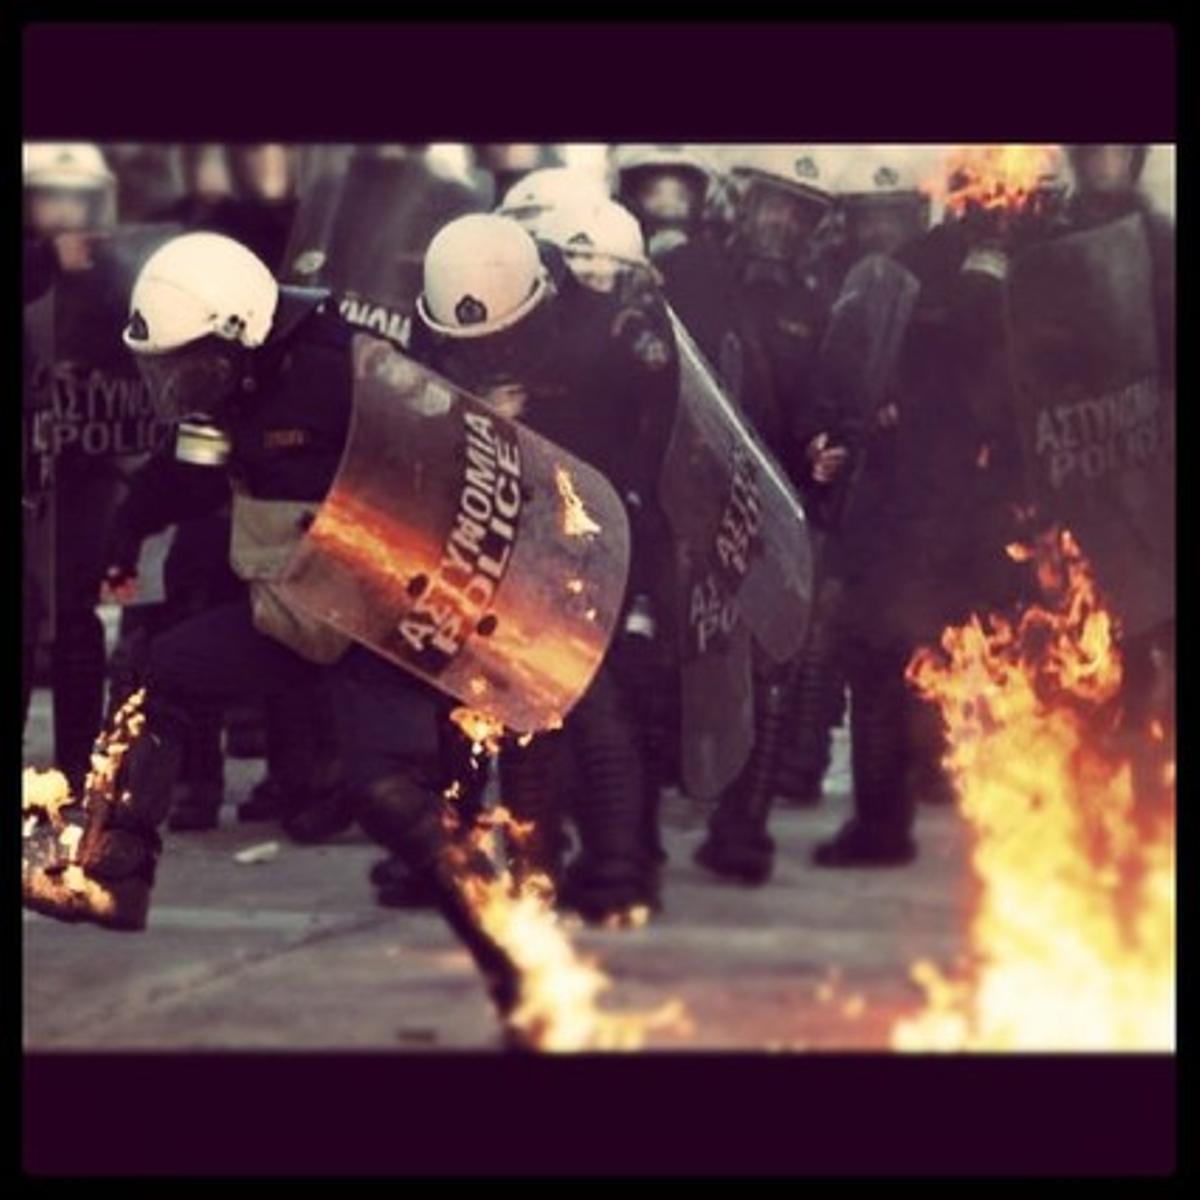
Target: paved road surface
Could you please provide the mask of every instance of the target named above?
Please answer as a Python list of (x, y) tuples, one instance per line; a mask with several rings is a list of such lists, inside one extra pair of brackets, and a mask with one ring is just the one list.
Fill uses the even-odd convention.
[[(470, 961), (435, 915), (382, 910), (373, 905), (364, 873), (379, 854), (357, 831), (320, 848), (295, 846), (282, 837), (276, 859), (251, 867), (234, 862), (235, 851), (278, 836), (273, 826), (238, 826), (232, 808), (262, 773), (259, 762), (230, 761), (223, 827), (209, 834), (168, 835), (149, 929), (144, 934), (117, 934), (24, 915), (24, 1043), (28, 1048), (471, 1049), (496, 1045), (496, 1025)], [(966, 904), (965, 835), (953, 811), (925, 808), (920, 819), (921, 858), (909, 869), (823, 872), (810, 865), (807, 852), (846, 814), (848, 784), (845, 733), (840, 731), (825, 804), (815, 811), (782, 810), (773, 829), (780, 851), (775, 879), (764, 889), (746, 890), (712, 880), (690, 861), (703, 824), (703, 810), (681, 797), (666, 806), (666, 910), (650, 926), (634, 931), (579, 931), (578, 942), (598, 957), (613, 980), (608, 1006), (650, 1008), (675, 996), (685, 1001), (695, 1032), (652, 1034), (651, 1045), (664, 1049), (871, 1048), (885, 1045), (893, 1016), (919, 1002), (906, 965), (921, 955), (949, 964), (962, 951)], [(49, 746), (48, 695), (38, 691), (25, 745), (26, 761), (46, 766)], [(829, 1000), (831, 970), (841, 975)]]

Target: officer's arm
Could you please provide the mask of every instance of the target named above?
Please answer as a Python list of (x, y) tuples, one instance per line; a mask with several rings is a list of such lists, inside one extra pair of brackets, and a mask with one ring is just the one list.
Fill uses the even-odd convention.
[(229, 500), (229, 484), (225, 472), (208, 467), (185, 463), (174, 457), (173, 446), (167, 446), (157, 453), (129, 480), (129, 492), (114, 517), (110, 565), (127, 566), (132, 564), (116, 561), (132, 554), (136, 565), (136, 550), (144, 539), (176, 523), (207, 515), (219, 508)]

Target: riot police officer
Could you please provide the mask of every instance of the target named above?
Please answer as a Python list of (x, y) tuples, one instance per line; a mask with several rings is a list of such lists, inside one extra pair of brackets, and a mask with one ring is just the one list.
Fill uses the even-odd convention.
[(530, 233), (538, 235), (542, 224), (552, 212), (562, 208), (575, 209), (582, 205), (599, 202), (608, 199), (606, 186), (602, 178), (578, 168), (556, 166), (537, 169), (521, 177), (506, 192), (496, 210), (498, 214), (515, 220)]
[[(108, 520), (124, 482), (117, 462), (100, 447), (84, 444), (88, 413), (77, 412), (77, 388), (59, 348), (72, 328), (78, 332), (88, 320), (87, 304), (100, 305), (100, 297), (85, 286), (92, 273), (95, 241), (114, 223), (114, 179), (96, 145), (64, 144), (27, 144), (24, 148), (25, 230), (24, 239), (25, 341), (30, 411), (39, 410), (40, 451), (53, 459), (53, 644), (51, 660), (55, 757), (67, 778), (78, 786), (87, 770), (92, 741), (102, 716), (105, 662), (104, 632), (97, 607), (102, 573), (101, 550)], [(59, 312), (59, 293), (69, 279), (74, 300), (71, 313)]]
[[(158, 832), (179, 766), (182, 738), (193, 714), (246, 693), (286, 694), (314, 686), (325, 663), (334, 689), (360, 825), (389, 848), (406, 855), (414, 872), (433, 871), (444, 839), (434, 790), (439, 782), (424, 775), (432, 754), (434, 709), (426, 689), (319, 622), (288, 606), (273, 583), (336, 471), (348, 427), (352, 386), (348, 328), (322, 309), (324, 293), (279, 287), (266, 266), (244, 247), (217, 234), (195, 233), (172, 239), (150, 258), (136, 279), (125, 337), (161, 410), (180, 424), (173, 454), (160, 454), (146, 474), (177, 502), (177, 518), (217, 507), (234, 488), (233, 563), (249, 587), (249, 596), (189, 620), (155, 643), (146, 675), (146, 726), (121, 763), (112, 806), (85, 798), (70, 818), (82, 829), (77, 855), (51, 834), (40, 850), (28, 840), (23, 881), (27, 906), (61, 919), (90, 921), (123, 929), (144, 928), (160, 847)], [(288, 785), (301, 793), (320, 786), (319, 763), (299, 756), (288, 764)]]
[(527, 747), (507, 747), (501, 758), (501, 789), (508, 804), (542, 831), (529, 853), (541, 868), (557, 875), (562, 853), (556, 785), (564, 766), (559, 751), (575, 755), (582, 785), (574, 809), (582, 849), (567, 870), (560, 900), (593, 921), (658, 901), (654, 865), (657, 847), (647, 815), (647, 789), (620, 642), (640, 635), (636, 598), (652, 595), (648, 549), (660, 541), (653, 486), (679, 383), (670, 335), (648, 324), (644, 311), (628, 309), (610, 295), (580, 286), (556, 255), (543, 251), (515, 221), (496, 215), (470, 215), (451, 222), (433, 239), (425, 258), (425, 278), (412, 345), (413, 352), (451, 380), (485, 398), (499, 413), (518, 418), (602, 471), (626, 500), (635, 545), (624, 639), (619, 639), (582, 699), (567, 716), (561, 734), (543, 734)]

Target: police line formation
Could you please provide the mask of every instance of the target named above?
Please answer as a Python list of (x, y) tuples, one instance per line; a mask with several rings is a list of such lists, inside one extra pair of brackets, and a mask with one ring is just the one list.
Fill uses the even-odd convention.
[[(54, 918), (144, 929), (165, 825), (176, 831), (214, 829), (224, 798), (222, 745), (265, 755), (268, 773), (236, 811), (239, 821), (278, 821), (297, 842), (322, 842), (356, 823), (387, 852), (370, 874), (379, 903), (402, 908), (445, 904), (446, 796), (468, 818), (485, 808), (491, 771), (451, 713), (479, 709), (506, 726), (494, 764), (504, 805), (533, 829), (516, 854), (555, 882), (557, 903), (593, 922), (661, 901), (660, 797), (673, 787), (711, 808), (696, 860), (714, 874), (758, 886), (772, 876), (771, 806), (819, 804), (834, 730), (849, 713), (854, 816), (813, 854), (822, 868), (892, 866), (912, 860), (916, 805), (949, 801), (939, 720), (903, 682), (912, 651), (967, 614), (1029, 603), (1032, 583), (1003, 547), (1056, 520), (1075, 531), (1120, 619), (1127, 721), (1170, 720), (1174, 643), (1174, 226), (1140, 189), (1147, 146), (1053, 146), (1032, 183), (990, 193), (966, 172), (932, 181), (943, 211), (932, 221), (930, 184), (891, 146), (611, 147), (607, 177), (561, 164), (548, 147), (472, 146), (469, 176), (448, 173), (424, 145), (180, 147), (183, 198), (154, 192), (151, 170), (89, 144), (25, 145), (23, 702), (44, 670), (53, 690), (54, 759), (72, 786), (71, 839), (49, 829), (23, 869), (25, 905)], [(142, 687), (144, 726), (119, 764), (115, 804), (90, 804), (85, 783), (96, 730)], [(138, 572), (144, 545), (172, 529), (160, 590)], [(123, 600), (120, 639), (108, 663), (97, 604)]]

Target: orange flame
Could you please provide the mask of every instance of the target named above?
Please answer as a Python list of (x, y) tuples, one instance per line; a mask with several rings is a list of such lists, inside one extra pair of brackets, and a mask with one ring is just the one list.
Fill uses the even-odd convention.
[[(63, 883), (74, 892), (91, 895), (94, 909), (101, 910), (112, 905), (112, 895), (83, 873), (75, 861), (83, 831), (82, 824), (68, 822), (61, 810), (79, 802), (71, 792), (66, 778), (58, 770), (40, 771), (28, 767), (23, 773), (22, 783), (23, 839), (32, 838), (40, 825), (47, 824), (58, 834), (58, 842), (66, 849), (68, 862), (62, 876)], [(140, 688), (114, 714), (109, 728), (98, 736), (91, 757), (91, 768), (85, 780), (84, 803), (104, 803), (117, 805), (128, 800), (129, 793), (115, 796), (115, 779), (123, 758), (144, 727), (145, 717), (142, 710), (146, 691)], [(22, 867), (28, 871), (36, 865), (26, 858)]]
[(575, 489), (571, 474), (564, 468), (556, 465), (555, 472), (556, 485), (563, 503), (563, 530), (569, 537), (592, 536), (601, 531), (601, 527), (587, 512)]
[(960, 146), (949, 149), (942, 158), (939, 175), (924, 186), (935, 198), (944, 200), (946, 211), (957, 216), (972, 206), (985, 209), (1005, 209), (1013, 211), (1026, 207), (1039, 192), (1060, 175), (1062, 166), (1062, 147), (1046, 144)]
[(1134, 809), (1130, 755), (1115, 743), (1121, 664), (1113, 642), (1113, 624), (1097, 594), (1089, 568), (1069, 532), (1046, 534), (1022, 555), (1034, 559), (1042, 585), (1052, 585), (1053, 607), (1031, 606), (1014, 625), (996, 617), (945, 630), (940, 654), (925, 648), (909, 663), (909, 682), (940, 707), (951, 747), (945, 760), (974, 835), (973, 864), (983, 887), (969, 933), (975, 966), (966, 979), (948, 980), (929, 962), (914, 963), (912, 977), (926, 993), (925, 1010), (894, 1025), (891, 1045), (900, 1050), (1014, 1049), (1019, 1050), (1173, 1049), (1174, 1043), (1174, 812), (1151, 823)]
[(470, 829), (471, 848), (486, 855), (497, 869), (489, 879), (476, 872), (460, 874), (459, 885), (486, 934), (500, 947), (516, 969), (520, 980), (518, 1001), (506, 1022), (528, 1048), (552, 1052), (591, 1050), (635, 1050), (642, 1046), (649, 1031), (661, 1029), (684, 1033), (691, 1029), (681, 1002), (672, 1000), (649, 1012), (607, 1012), (596, 1001), (612, 982), (594, 959), (579, 955), (553, 907), (554, 885), (546, 874), (532, 873), (518, 882), (507, 866), (499, 866), (502, 838), (523, 841), (532, 831), (532, 825), (518, 822), (502, 807), (497, 807)]
[(485, 712), (459, 705), (451, 711), (450, 718), (460, 729), (472, 744), (472, 755), (477, 755), (485, 751), (493, 755), (499, 753), (500, 742), (505, 732), (505, 727), (499, 720)]

